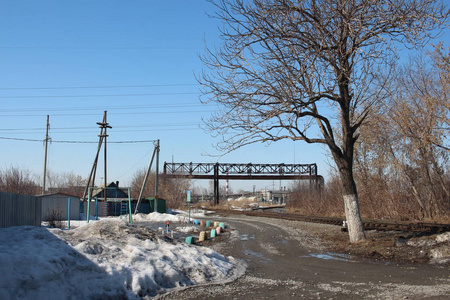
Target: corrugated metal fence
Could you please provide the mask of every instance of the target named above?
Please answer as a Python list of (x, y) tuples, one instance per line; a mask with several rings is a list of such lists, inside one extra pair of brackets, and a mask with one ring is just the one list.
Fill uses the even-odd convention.
[(41, 211), (42, 207), (41, 203), (41, 199), (34, 196), (6, 193), (0, 192), (0, 228), (25, 225), (37, 226), (41, 226)]

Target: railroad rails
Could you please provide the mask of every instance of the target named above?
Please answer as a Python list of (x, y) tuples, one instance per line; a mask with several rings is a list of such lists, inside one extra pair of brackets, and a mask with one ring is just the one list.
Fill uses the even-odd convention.
[[(369, 220), (363, 220), (365, 230), (402, 231), (429, 233), (441, 233), (450, 231), (450, 224), (422, 223), (424, 222), (407, 222), (401, 221), (397, 222), (391, 221)], [(218, 209), (213, 209), (209, 208), (209, 210), (227, 214), (242, 214), (250, 216), (273, 218), (288, 220), (310, 222), (327, 224), (341, 226), (343, 225), (343, 219), (341, 218), (328, 217), (310, 216), (288, 213), (272, 212), (256, 210), (246, 210), (242, 211)]]

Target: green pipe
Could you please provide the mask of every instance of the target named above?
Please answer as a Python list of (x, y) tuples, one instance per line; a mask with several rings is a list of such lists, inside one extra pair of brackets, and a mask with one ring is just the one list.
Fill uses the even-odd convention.
[(87, 223), (89, 223), (90, 209), (91, 192), (91, 188), (89, 188), (88, 191), (88, 196), (87, 211)]
[(132, 211), (131, 203), (130, 192), (130, 188), (128, 188), (128, 194), (129, 210), (129, 223), (132, 224), (133, 224), (132, 216), (131, 209)]
[(96, 197), (95, 200), (95, 215), (97, 221), (98, 219), (98, 197)]

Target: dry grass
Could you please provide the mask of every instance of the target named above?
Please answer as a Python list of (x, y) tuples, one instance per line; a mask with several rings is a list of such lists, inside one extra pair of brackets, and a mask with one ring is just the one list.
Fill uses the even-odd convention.
[[(358, 190), (358, 194), (362, 218), (374, 220), (409, 221), (416, 222), (450, 224), (450, 202), (445, 205), (441, 203), (436, 204), (437, 209), (430, 213), (431, 217), (427, 217), (412, 196), (403, 191), (402, 193), (397, 189), (389, 189), (387, 185), (371, 185), (367, 182), (366, 185)], [(339, 181), (336, 177), (332, 177), (324, 188), (319, 190), (311, 189), (307, 187), (297, 186), (292, 192), (286, 208), (287, 212), (307, 215), (311, 215), (331, 217), (345, 217), (343, 200)]]

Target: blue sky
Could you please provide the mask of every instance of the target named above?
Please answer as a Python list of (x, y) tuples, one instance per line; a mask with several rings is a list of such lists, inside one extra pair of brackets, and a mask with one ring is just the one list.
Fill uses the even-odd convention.
[[(207, 15), (215, 8), (205, 0), (147, 1), (82, 1), (42, 0), (38, 1), (2, 0), (0, 4), (0, 152), (2, 169), (15, 166), (29, 170), (38, 175), (42, 173), (43, 165), (46, 116), (50, 115), (50, 136), (53, 141), (49, 147), (48, 170), (55, 172), (72, 172), (87, 178), (96, 152), (99, 130), (96, 123), (102, 120), (104, 110), (108, 111), (108, 122), (113, 128), (108, 131), (110, 142), (152, 140), (161, 139), (160, 167), (165, 161), (188, 162), (280, 163), (318, 163), (319, 174), (327, 176), (330, 161), (323, 146), (282, 140), (269, 146), (255, 144), (218, 158), (207, 154), (220, 154), (211, 146), (217, 141), (201, 129), (202, 118), (207, 118), (215, 107), (201, 105), (199, 101), (200, 92), (195, 77), (203, 68), (198, 56), (203, 53), (205, 44), (212, 45), (218, 42), (218, 22)], [(119, 180), (126, 186), (136, 171), (147, 167), (153, 148), (153, 142), (128, 144), (108, 144), (108, 181)], [(231, 182), (232, 189), (244, 188), (251, 190), (254, 183), (260, 189), (270, 184), (263, 182)], [(58, 143), (58, 141), (77, 141), (94, 143)], [(99, 171), (97, 178), (104, 176)]]
[[(42, 175), (43, 165), (46, 115), (50, 115), (50, 136), (53, 141), (49, 146), (48, 169), (56, 173), (69, 172), (88, 177), (96, 151), (99, 129), (96, 123), (102, 120), (104, 110), (108, 111), (108, 121), (113, 128), (109, 132), (108, 141), (136, 141), (161, 139), (160, 166), (166, 161), (185, 162), (286, 163), (318, 163), (319, 173), (324, 174), (328, 167), (322, 148), (301, 143), (279, 142), (268, 146), (257, 144), (249, 146), (219, 158), (207, 154), (220, 154), (212, 147), (216, 140), (201, 129), (202, 119), (208, 117), (215, 107), (202, 105), (199, 101), (200, 91), (194, 76), (203, 69), (198, 55), (203, 53), (205, 42), (212, 46), (217, 40), (219, 23), (206, 15), (213, 12), (213, 6), (205, 0), (172, 1), (0, 1), (0, 92), (1, 112), (0, 138), (40, 140), (32, 141), (0, 139), (0, 154), (2, 158), (2, 169), (14, 166), (29, 170), (38, 175)], [(119, 180), (127, 185), (136, 171), (147, 167), (154, 145), (150, 143), (108, 144), (108, 181)], [(253, 183), (259, 188), (267, 186), (267, 182), (231, 182), (231, 187), (252, 189)], [(58, 143), (58, 141), (89, 141), (95, 143)], [(97, 178), (104, 177), (99, 171)], [(196, 184), (208, 186), (205, 182)]]

